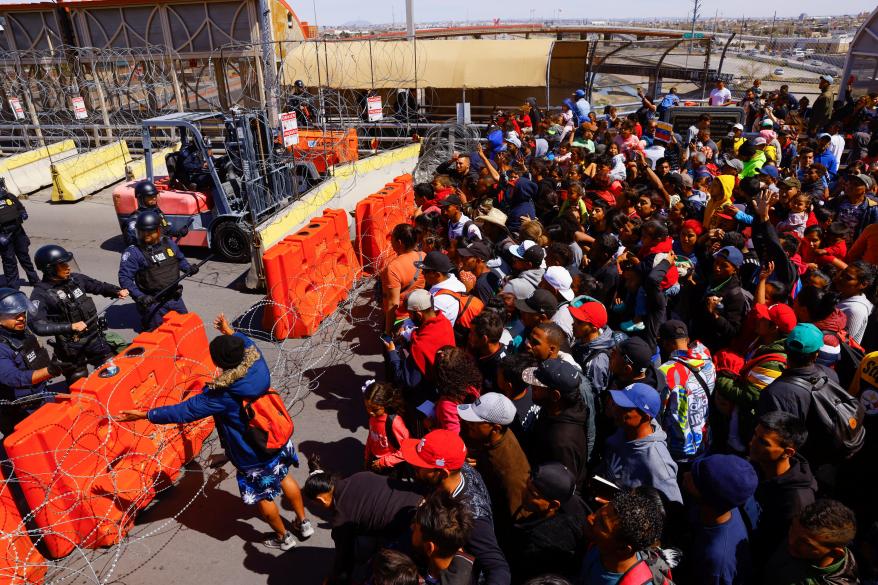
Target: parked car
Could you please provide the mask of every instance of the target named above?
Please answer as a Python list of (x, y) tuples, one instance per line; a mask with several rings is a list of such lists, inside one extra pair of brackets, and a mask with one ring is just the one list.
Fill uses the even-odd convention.
[(780, 76), (784, 75), (784, 69), (781, 67), (779, 67), (775, 69), (773, 73), (776, 76)]

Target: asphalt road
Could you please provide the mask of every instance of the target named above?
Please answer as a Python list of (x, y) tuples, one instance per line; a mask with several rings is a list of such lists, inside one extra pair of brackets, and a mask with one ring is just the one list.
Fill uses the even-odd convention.
[[(47, 583), (121, 583), (133, 585), (169, 582), (224, 583), (257, 583), (309, 585), (320, 583), (332, 558), (331, 541), (326, 522), (310, 513), (317, 532), (311, 539), (286, 553), (267, 549), (260, 544), (268, 534), (268, 527), (241, 501), (231, 464), (210, 467), (221, 450), (215, 436), (206, 445), (199, 459), (190, 465), (176, 486), (160, 494), (150, 507), (138, 516), (135, 528), (120, 546), (100, 551), (79, 551), (50, 567)], [(361, 466), (366, 420), (360, 397), (361, 385), (381, 368), (380, 343), (369, 323), (368, 282), (351, 292), (351, 299), (310, 339), (282, 343), (258, 342), (272, 366), (274, 386), (288, 395), (296, 427), (294, 440), (301, 451), (319, 453), (326, 468), (348, 475)], [(31, 253), (44, 243), (58, 243), (73, 251), (82, 273), (115, 283), (122, 244), (113, 209), (110, 189), (88, 199), (74, 204), (50, 205), (48, 191), (39, 192), (24, 202), (31, 218), (24, 224), (32, 242)], [(259, 323), (262, 294), (240, 290), (246, 266), (210, 259), (196, 276), (185, 282), (184, 299), (190, 309), (208, 322), (221, 311), (244, 327)], [(126, 302), (113, 306), (108, 313), (112, 329), (132, 340), (138, 318), (133, 304)], [(304, 457), (301, 467), (291, 472), (301, 484), (308, 477)], [(184, 249), (187, 255), (197, 260), (205, 256), (205, 251)], [(284, 517), (291, 519), (294, 515), (286, 508)], [(99, 309), (109, 301), (99, 300)]]

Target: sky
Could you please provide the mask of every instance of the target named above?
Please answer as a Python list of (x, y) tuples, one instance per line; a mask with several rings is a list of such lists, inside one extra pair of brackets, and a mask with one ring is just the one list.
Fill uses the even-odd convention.
[[(576, 18), (605, 19), (636, 15), (644, 17), (683, 17), (691, 13), (692, 2), (684, 0), (626, 0), (622, 2), (600, 2), (593, 0), (569, 0), (565, 2), (549, 0), (414, 0), (416, 21), (469, 20), (487, 20), (498, 18), (502, 20), (539, 19), (557, 18), (560, 9), (561, 18)], [(354, 21), (378, 23), (405, 22), (405, 0), (288, 0), (300, 19), (314, 22), (314, 3), (317, 10), (317, 23), (322, 26), (332, 26)], [(829, 3), (824, 0), (792, 0), (772, 3), (741, 3), (749, 17), (771, 16), (776, 8), (780, 17), (798, 16), (802, 12), (814, 16), (834, 14), (853, 14), (874, 9), (875, 4), (865, 0), (835, 0)], [(720, 16), (739, 19), (744, 12), (736, 12), (735, 3), (724, 0), (703, 0), (701, 14), (712, 19), (718, 10)]]

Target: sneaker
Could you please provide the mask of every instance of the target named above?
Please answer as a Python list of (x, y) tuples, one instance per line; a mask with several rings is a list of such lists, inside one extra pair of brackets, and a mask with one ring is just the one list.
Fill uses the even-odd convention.
[(310, 520), (306, 519), (299, 523), (296, 527), (297, 536), (302, 540), (305, 540), (311, 537), (315, 532)]
[(287, 551), (295, 547), (297, 543), (292, 532), (287, 532), (282, 540), (274, 537), (264, 541), (264, 545), (269, 548), (279, 549), (283, 551)]

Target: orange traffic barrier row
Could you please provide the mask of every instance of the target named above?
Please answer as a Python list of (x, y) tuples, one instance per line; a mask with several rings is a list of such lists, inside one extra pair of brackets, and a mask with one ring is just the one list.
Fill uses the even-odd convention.
[(325, 173), (328, 168), (338, 164), (355, 161), (359, 159), (358, 138), (355, 129), (350, 128), (346, 131), (324, 131), (317, 129), (298, 129), (299, 141), (297, 145), (290, 147), (297, 161), (308, 161), (314, 164), (318, 172)]
[(414, 210), (413, 175), (408, 174), (396, 178), (382, 189), (360, 201), (357, 205), (355, 212), (357, 248), (364, 271), (375, 274), (379, 273), (395, 255), (391, 245), (391, 234), (396, 225), (411, 222)]
[(153, 425), (146, 420), (119, 424), (109, 415), (127, 409), (147, 409), (180, 402), (201, 389), (214, 370), (202, 321), (197, 315), (170, 313), (158, 329), (138, 335), (127, 349), (114, 360), (119, 372), (109, 377), (106, 366), (72, 385), (70, 399), (44, 405), (22, 422), (3, 442), (17, 482), (40, 534), (33, 538), (46, 557), (60, 559), (79, 547), (94, 548), (117, 544), (132, 526), (136, 512), (151, 502), (156, 492), (170, 485), (179, 475), (182, 466), (200, 452), (202, 443), (213, 430), (212, 418), (185, 425)]
[(350, 240), (347, 213), (342, 209), (334, 210), (329, 209), (323, 211), (323, 216), (314, 218), (304, 227), (294, 234), (283, 239), (263, 254), (268, 302), (263, 315), (263, 327), (277, 339), (309, 336), (316, 332), (324, 318), (332, 314), (340, 302), (345, 299), (354, 282), (360, 274), (360, 267)]

